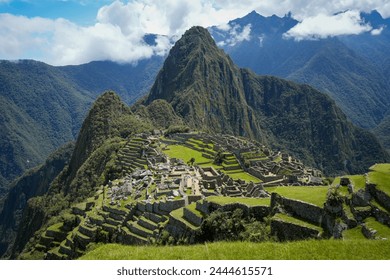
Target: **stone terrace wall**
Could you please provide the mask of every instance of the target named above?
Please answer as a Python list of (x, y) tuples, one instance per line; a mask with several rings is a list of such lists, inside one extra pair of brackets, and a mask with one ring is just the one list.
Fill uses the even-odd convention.
[(369, 192), (386, 210), (390, 211), (390, 199), (389, 195), (380, 190), (379, 191), (377, 187), (375, 184), (367, 183), (366, 184), (366, 188)]
[(287, 222), (278, 220), (274, 219), (276, 220), (271, 220), (271, 235), (274, 236), (276, 235), (279, 240), (282, 241), (286, 241), (301, 240), (311, 238), (316, 238), (319, 236), (320, 232), (317, 230)]
[(324, 214), (325, 214), (323, 209), (317, 206), (312, 204), (306, 203), (302, 201), (290, 199), (283, 197), (275, 193), (272, 193), (271, 198), (271, 209), (277, 204), (283, 205), (283, 208), (295, 216), (302, 219), (314, 224), (318, 225), (322, 225)]
[(218, 204), (214, 202), (211, 202), (204, 200), (203, 203), (197, 203), (196, 208), (198, 210), (208, 215), (218, 209), (220, 209), (223, 211), (233, 211), (238, 208), (243, 210), (243, 212), (244, 216), (249, 217), (247, 216), (252, 216), (259, 220), (261, 220), (265, 217), (267, 217), (270, 213), (270, 207), (268, 206), (248, 206), (244, 204), (239, 203), (235, 203), (223, 205)]

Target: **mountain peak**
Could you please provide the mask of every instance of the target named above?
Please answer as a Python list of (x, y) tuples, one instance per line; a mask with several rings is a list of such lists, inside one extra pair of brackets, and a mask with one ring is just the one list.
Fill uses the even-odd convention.
[(114, 134), (113, 123), (118, 119), (130, 113), (130, 109), (123, 103), (118, 95), (111, 91), (107, 91), (98, 98), (94, 103), (85, 120), (84, 121), (75, 145), (75, 149), (71, 159), (69, 173), (70, 174), (69, 178), (73, 179), (77, 171), (84, 162), (92, 153), (96, 148), (100, 146), (103, 142)]
[[(200, 26), (194, 26), (185, 32), (184, 34), (175, 46), (177, 45), (176, 49), (181, 49), (184, 45), (187, 50), (192, 51), (196, 49), (200, 46), (217, 47), (215, 42), (208, 31), (208, 30)], [(173, 51), (175, 48), (174, 46)]]
[(223, 51), (219, 49), (207, 29), (197, 26), (195, 26), (186, 31), (179, 41), (178, 40), (171, 50), (156, 80), (146, 101), (146, 104), (150, 104), (153, 100), (160, 99), (164, 99), (170, 102), (174, 99), (177, 92), (182, 92), (183, 89), (191, 85), (208, 80), (207, 75), (215, 71), (211, 69), (207, 71), (212, 65), (216, 64), (233, 66), (233, 63)]

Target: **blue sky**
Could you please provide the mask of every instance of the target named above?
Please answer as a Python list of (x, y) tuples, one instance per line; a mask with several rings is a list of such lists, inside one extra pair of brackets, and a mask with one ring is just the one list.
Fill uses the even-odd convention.
[[(285, 34), (286, 39), (295, 40), (302, 40), (368, 32), (374, 35), (380, 35), (381, 30), (375, 30), (360, 19), (360, 12), (369, 12), (376, 9), (386, 18), (390, 17), (390, 0), (382, 0), (239, 0), (119, 0), (113, 1), (105, 0), (0, 0), (0, 59), (35, 59), (54, 65), (64, 65), (85, 63), (95, 60), (110, 60), (125, 63), (133, 63), (153, 55), (165, 55), (172, 46), (172, 42), (181, 36), (191, 26), (198, 25), (206, 27), (215, 25), (226, 30), (232, 29), (233, 42), (251, 39), (251, 26), (243, 26), (240, 30), (246, 33), (238, 34), (227, 23), (235, 18), (242, 17), (254, 10), (265, 16), (277, 15), (282, 16), (289, 12), (301, 23)], [(154, 47), (147, 45), (143, 40), (144, 35), (149, 33), (158, 34)]]
[(96, 15), (98, 11), (103, 5), (111, 3), (113, 1), (105, 0), (86, 0), (82, 1), (70, 0), (22, 0), (14, 1), (0, 0), (0, 13), (8, 13), (16, 15), (23, 15), (29, 17), (41, 17), (53, 19), (60, 18), (64, 18), (81, 25), (87, 25), (94, 24), (96, 20)]

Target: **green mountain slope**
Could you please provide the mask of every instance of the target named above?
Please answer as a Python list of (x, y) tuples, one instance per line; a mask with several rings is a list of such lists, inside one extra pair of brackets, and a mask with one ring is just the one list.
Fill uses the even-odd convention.
[(27, 205), (27, 201), (31, 198), (44, 195), (48, 191), (49, 187), (52, 182), (69, 162), (74, 146), (74, 144), (72, 143), (64, 146), (48, 157), (44, 164), (29, 170), (19, 178), (11, 184), (9, 192), (4, 202), (0, 206), (0, 245), (0, 256), (6, 253), (12, 246), (22, 218), (23, 212)]
[(85, 113), (92, 101), (91, 95), (87, 92), (82, 90), (73, 83), (60, 71), (54, 67), (34, 61), (21, 61), (17, 62), (0, 61), (0, 68), (0, 157), (0, 178), (1, 182), (0, 189), (4, 190), (5, 184), (20, 175), (26, 169), (41, 164), (50, 153), (63, 144), (74, 139), (78, 132)]
[(106, 90), (112, 90), (116, 92), (126, 104), (133, 104), (137, 99), (147, 93), (152, 85), (156, 75), (161, 67), (164, 58), (159, 56), (154, 56), (149, 59), (138, 61), (137, 64), (120, 64), (108, 61), (96, 61), (81, 65), (59, 67), (59, 69), (68, 75), (72, 81), (82, 88), (93, 93), (95, 97), (96, 97)]
[(329, 174), (344, 172), (361, 172), (374, 163), (388, 160), (389, 156), (372, 135), (353, 126), (342, 112), (329, 97), (308, 86), (304, 86), (271, 77), (260, 77), (247, 70), (241, 70), (235, 66), (229, 57), (217, 47), (207, 30), (199, 27), (195, 27), (188, 30), (172, 49), (149, 94), (144, 102), (145, 106), (157, 99), (165, 99), (171, 104), (177, 114), (183, 118), (189, 126), (206, 131), (229, 133), (257, 139), (275, 147), (286, 149), (309, 164), (319, 167)]
[(384, 118), (380, 124), (375, 128), (373, 130), (374, 133), (388, 149), (390, 152), (390, 115), (388, 115), (388, 116)]

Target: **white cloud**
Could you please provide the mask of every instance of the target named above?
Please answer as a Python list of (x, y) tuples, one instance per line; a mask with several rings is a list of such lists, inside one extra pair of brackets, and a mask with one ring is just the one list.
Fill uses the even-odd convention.
[(237, 24), (232, 25), (229, 24), (225, 25), (221, 25), (217, 28), (226, 32), (229, 32), (229, 36), (226, 40), (219, 42), (218, 43), (219, 46), (223, 46), (227, 45), (232, 46), (236, 45), (238, 43), (245, 41), (249, 41), (251, 37), (250, 38), (251, 28), (251, 24), (246, 25), (243, 27)]
[(385, 27), (386, 26), (381, 26), (381, 27), (377, 29), (374, 29), (371, 31), (371, 35), (376, 36), (381, 34)]
[(371, 31), (372, 27), (368, 24), (362, 22), (359, 11), (347, 11), (345, 12), (330, 16), (324, 14), (320, 14), (315, 16), (306, 18), (291, 29), (286, 33), (284, 35), (285, 38), (293, 38), (298, 41), (308, 39), (318, 39), (336, 36), (344, 35), (359, 34), (365, 32)]
[[(44, 61), (55, 65), (74, 64), (84, 63), (93, 60), (113, 60), (123, 62), (135, 62), (140, 59), (149, 57), (154, 54), (165, 55), (171, 46), (170, 38), (179, 38), (190, 26), (199, 25), (206, 27), (215, 25), (230, 31), (231, 39), (224, 44), (235, 44), (250, 38), (251, 26), (238, 27), (225, 24), (230, 20), (244, 16), (253, 10), (266, 16), (274, 14), (282, 16), (290, 10), (294, 17), (302, 21), (295, 29), (290, 30), (288, 36), (296, 38), (319, 38), (343, 34), (353, 34), (370, 30), (373, 35), (379, 34), (381, 30), (371, 30), (368, 26), (361, 23), (355, 11), (369, 11), (376, 9), (385, 17), (390, 17), (390, 2), (386, 0), (372, 0), (368, 1), (350, 0), (319, 0), (315, 1), (303, 0), (264, 0), (260, 1), (254, 0), (187, 0), (165, 0), (161, 1), (147, 0), (131, 0), (127, 1), (115, 1), (101, 8), (96, 17), (96, 24), (89, 26), (80, 26), (64, 19), (29, 18), (7, 14), (0, 14), (0, 58), (8, 59), (31, 58)], [(157, 36), (156, 46), (148, 46), (143, 40), (143, 36), (149, 33), (166, 35), (169, 37)], [(333, 14), (348, 9), (352, 10), (334, 17)], [(316, 28), (309, 27), (313, 23)]]

